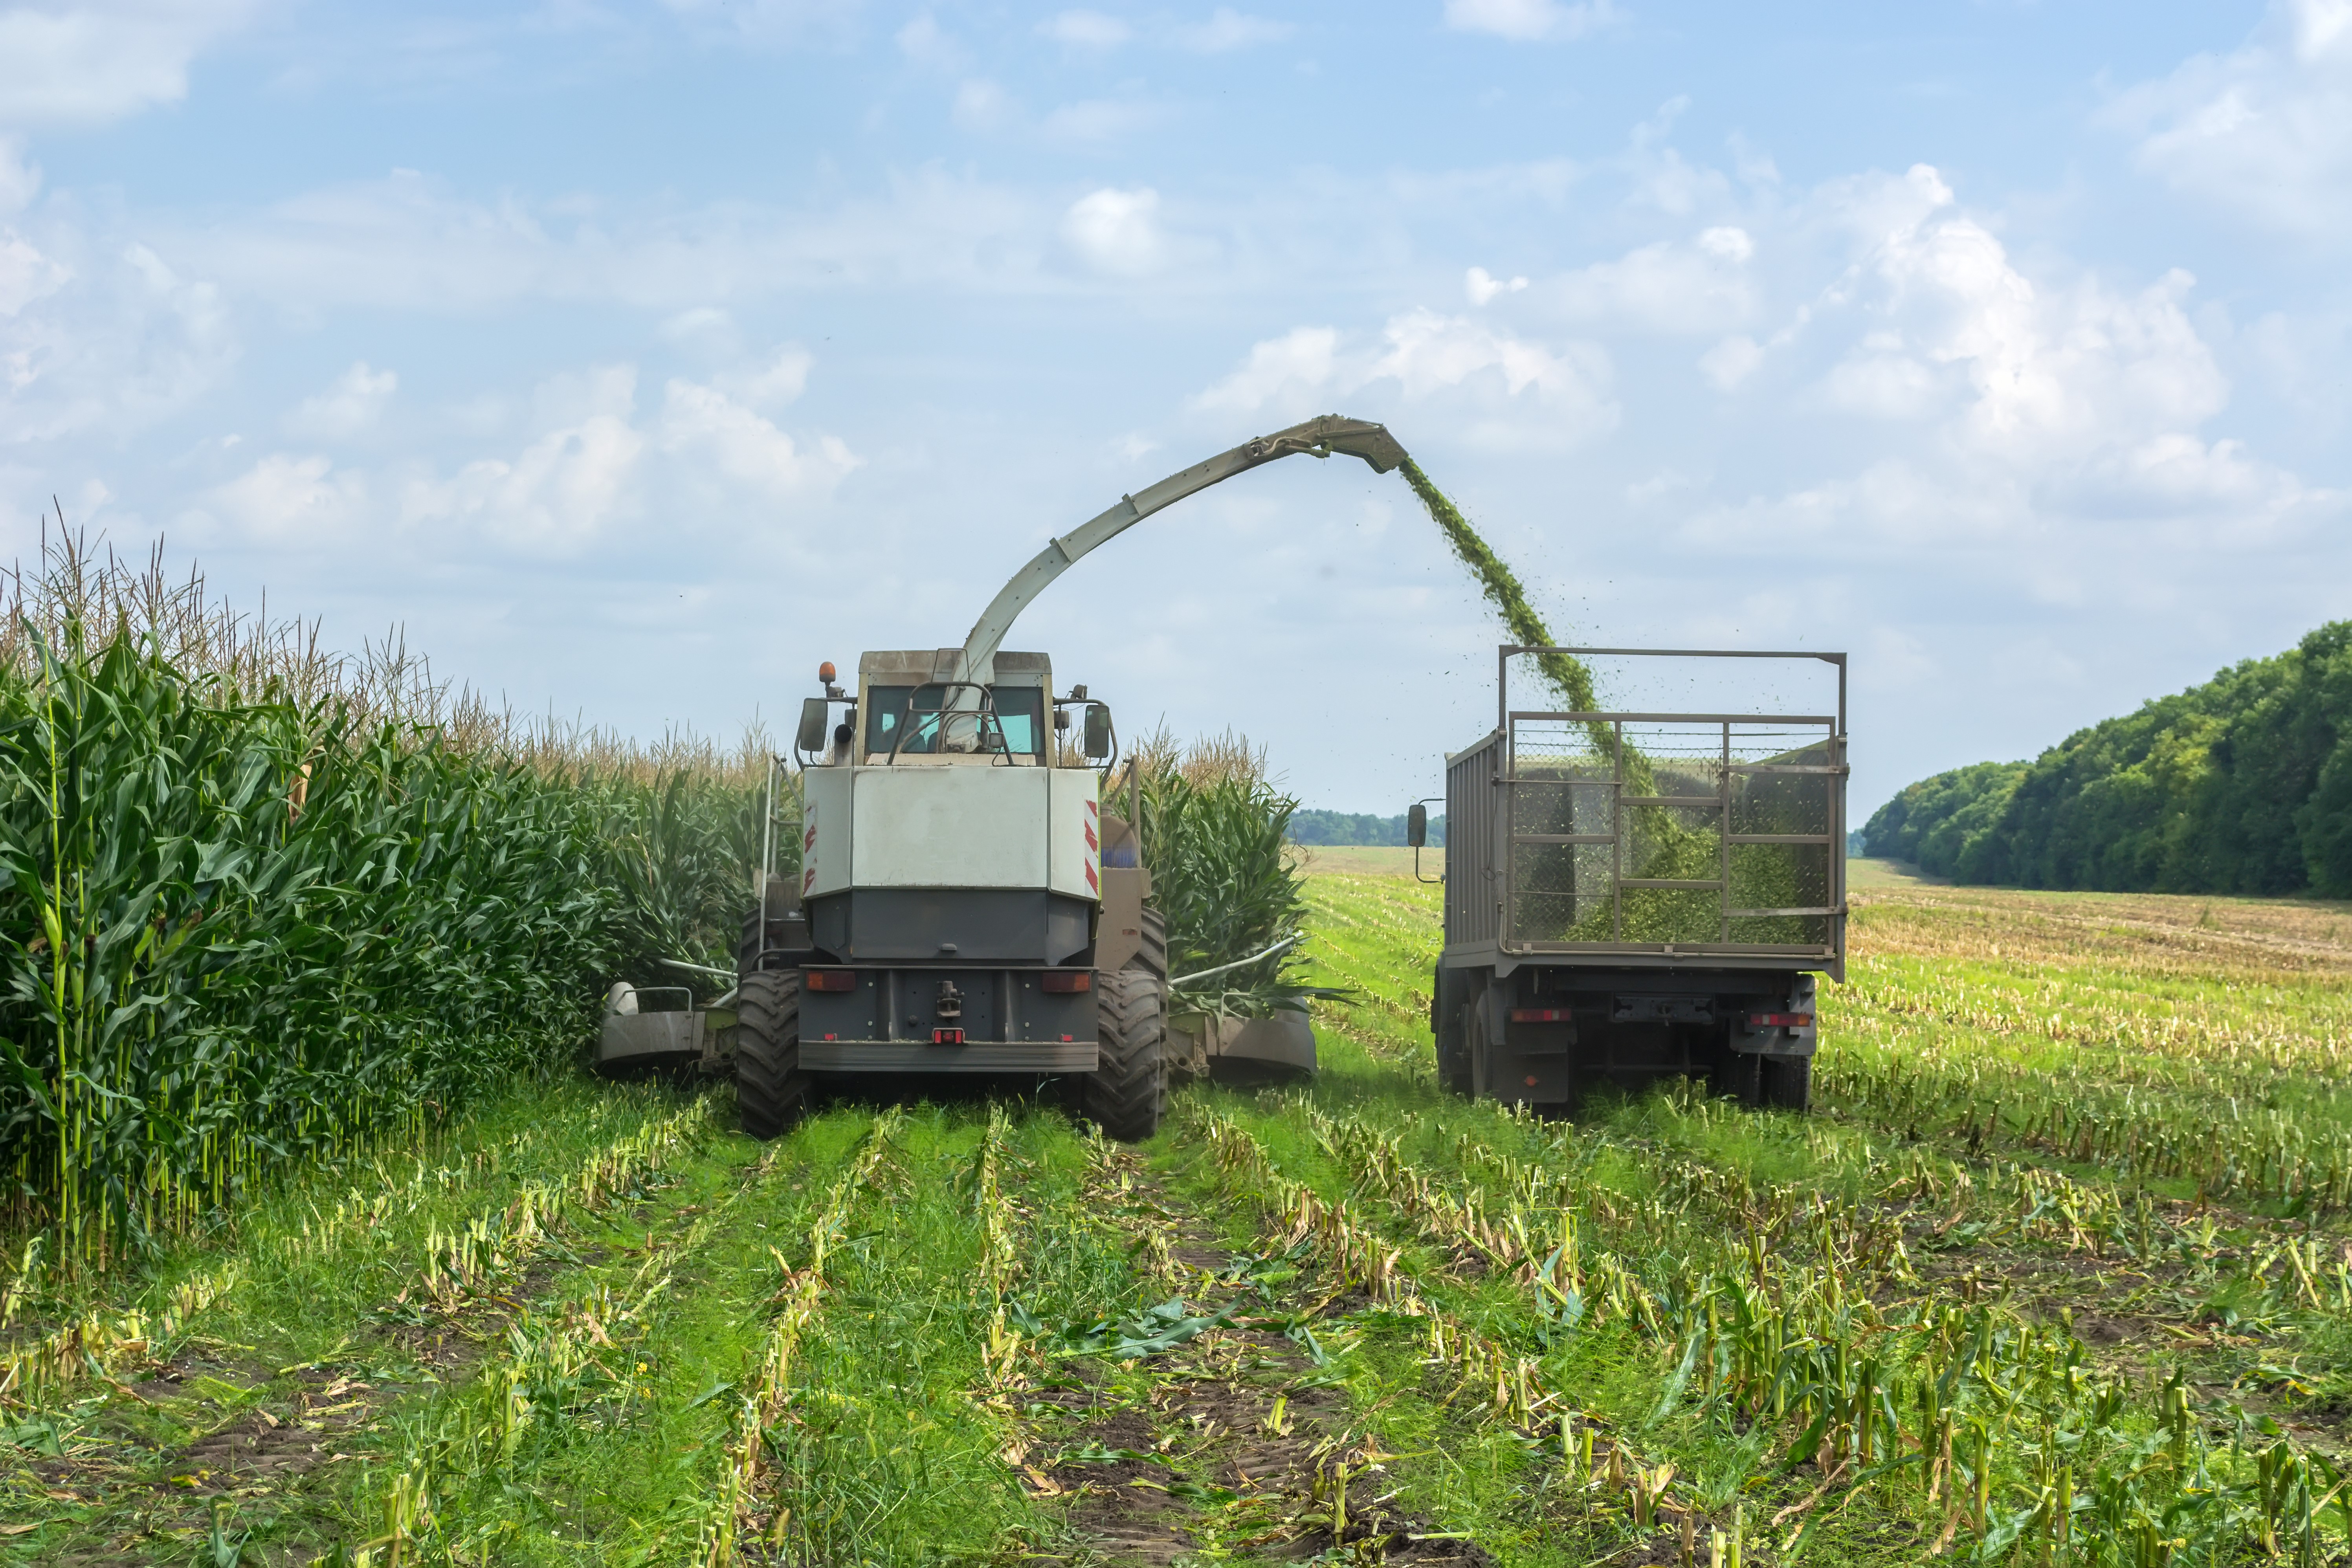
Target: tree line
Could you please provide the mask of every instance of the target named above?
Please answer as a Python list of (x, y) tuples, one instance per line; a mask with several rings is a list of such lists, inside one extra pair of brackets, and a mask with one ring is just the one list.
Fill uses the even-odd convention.
[(2079, 731), (2030, 762), (1973, 763), (1910, 784), (1874, 814), (1863, 830), (1867, 851), (1962, 881), (2054, 889), (2352, 897), (2352, 621), (2322, 626), (2282, 655), (2240, 662), (2201, 684)]

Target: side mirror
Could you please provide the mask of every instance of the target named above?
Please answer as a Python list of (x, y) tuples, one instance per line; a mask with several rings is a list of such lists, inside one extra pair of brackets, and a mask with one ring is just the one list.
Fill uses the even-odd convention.
[(823, 752), (827, 745), (829, 706), (826, 698), (804, 699), (796, 737), (797, 748), (803, 752)]
[(1103, 761), (1111, 755), (1111, 723), (1108, 709), (1097, 704), (1087, 708), (1084, 724), (1084, 753), (1089, 761)]
[(1425, 805), (1415, 803), (1409, 808), (1406, 824), (1406, 838), (1408, 847), (1418, 848), (1424, 847), (1427, 841), (1428, 815)]

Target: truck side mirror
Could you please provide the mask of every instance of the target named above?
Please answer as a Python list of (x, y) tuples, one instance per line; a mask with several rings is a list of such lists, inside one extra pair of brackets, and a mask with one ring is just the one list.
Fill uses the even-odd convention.
[(1416, 849), (1424, 847), (1427, 841), (1427, 812), (1425, 805), (1416, 803), (1409, 807), (1406, 824), (1406, 837), (1408, 846)]
[(1103, 761), (1111, 755), (1111, 725), (1108, 709), (1097, 704), (1087, 707), (1084, 725), (1084, 753), (1089, 761)]
[(804, 699), (796, 737), (797, 748), (803, 752), (823, 752), (827, 747), (829, 707), (826, 698)]

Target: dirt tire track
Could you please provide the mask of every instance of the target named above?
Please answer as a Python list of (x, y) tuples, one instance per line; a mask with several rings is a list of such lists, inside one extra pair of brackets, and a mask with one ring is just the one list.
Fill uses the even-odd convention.
[[(1246, 1310), (1147, 1366), (1154, 1382), (1146, 1408), (1119, 1402), (1101, 1373), (1081, 1362), (1062, 1387), (1040, 1391), (1034, 1402), (1091, 1414), (1045, 1478), (1067, 1498), (1064, 1521), (1076, 1540), (1069, 1563), (1163, 1566), (1189, 1553), (1213, 1548), (1303, 1559), (1344, 1545), (1392, 1563), (1485, 1565), (1494, 1561), (1472, 1542), (1422, 1539), (1434, 1531), (1426, 1520), (1391, 1510), (1381, 1492), (1382, 1454), (1354, 1424), (1343, 1392), (1307, 1380), (1317, 1369), (1313, 1356), (1289, 1337), (1249, 1322)], [(1109, 1155), (1090, 1201), (1135, 1238), (1137, 1253), (1189, 1301), (1223, 1310), (1253, 1282), (1227, 1275), (1234, 1255), (1199, 1213), (1148, 1171), (1141, 1157), (1122, 1150)], [(1297, 1279), (1282, 1289), (1267, 1315), (1295, 1311), (1307, 1304)], [(1066, 1457), (1089, 1446), (1127, 1456), (1108, 1462), (1074, 1460)]]

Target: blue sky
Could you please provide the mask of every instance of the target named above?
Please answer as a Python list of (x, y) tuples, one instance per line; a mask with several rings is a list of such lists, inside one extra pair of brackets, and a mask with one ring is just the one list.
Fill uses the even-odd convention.
[[(1055, 7), (808, 0), (448, 8), (202, 0), (17, 7), (0, 0), (0, 557), (32, 555), (46, 504), (134, 552), (158, 535), (236, 603), (316, 615), (341, 647), (400, 627), (439, 669), (513, 703), (652, 737), (677, 724), (725, 737), (793, 711), (819, 658), (953, 642), (1021, 560), (1122, 494), (1251, 436), (1330, 410), (1385, 420), (1517, 568), (1559, 634), (1580, 642), (1850, 649), (1857, 815), (1929, 771), (2018, 755), (2348, 613), (2346, 329), (2352, 309), (2352, 3), (1706, 6), (1642, 0)], [(1143, 727), (1246, 731), (1310, 805), (1390, 812), (1437, 787), (1441, 760), (1491, 722), (1494, 626), (1398, 480), (1293, 458), (1154, 519), (1066, 576), (1014, 633)]]

